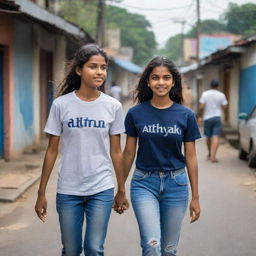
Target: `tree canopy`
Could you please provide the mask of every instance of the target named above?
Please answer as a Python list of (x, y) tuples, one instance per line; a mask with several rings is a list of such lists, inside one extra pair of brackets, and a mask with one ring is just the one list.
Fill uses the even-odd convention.
[[(156, 48), (157, 42), (156, 44), (155, 36), (151, 29), (151, 25), (148, 21), (144, 16), (128, 12), (126, 9), (117, 7), (112, 5), (106, 5), (105, 23), (106, 21), (105, 28), (119, 28), (121, 32), (121, 46), (128, 46), (133, 48), (134, 52), (134, 56), (133, 61), (140, 65), (144, 64), (153, 54)], [(88, 32), (91, 36), (95, 38), (96, 32), (97, 8), (98, 1), (90, 0), (76, 0), (68, 1), (62, 0), (60, 7), (60, 14), (65, 18), (71, 22), (76, 24)]]
[[(256, 34), (256, 4), (250, 3), (239, 5), (234, 3), (230, 3), (227, 9), (221, 16), (219, 20), (210, 19), (201, 21), (200, 32), (202, 34), (212, 34), (226, 32), (247, 36), (254, 35)], [(180, 57), (181, 47), (182, 47), (181, 40), (181, 34), (179, 34), (174, 36), (170, 37), (163, 48), (159, 50), (159, 53), (163, 53), (171, 58), (176, 61)], [(196, 25), (194, 25), (185, 35), (184, 33), (184, 38), (196, 38)]]
[(252, 35), (256, 33), (256, 4), (251, 3), (247, 3), (240, 6), (234, 3), (230, 3), (226, 12), (225, 13), (224, 11), (223, 18), (226, 24), (226, 28), (229, 32), (237, 34), (246, 35)]
[(121, 46), (131, 46), (134, 50), (134, 57), (133, 61), (138, 64), (143, 64), (146, 60), (152, 56), (155, 50), (156, 46), (155, 34), (151, 30), (151, 26), (144, 16), (132, 13), (130, 13), (125, 9), (113, 6), (107, 6), (107, 16), (106, 23), (108, 28), (119, 28), (121, 32)]

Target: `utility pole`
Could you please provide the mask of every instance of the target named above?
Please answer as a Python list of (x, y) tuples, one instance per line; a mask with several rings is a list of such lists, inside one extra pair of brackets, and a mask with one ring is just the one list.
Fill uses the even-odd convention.
[(181, 65), (184, 61), (184, 30), (186, 21), (182, 18), (172, 18), (171, 20), (176, 23), (178, 23), (182, 25), (181, 29), (181, 33), (180, 46), (181, 47), (180, 50), (180, 55), (181, 63), (180, 63)]
[(197, 48), (196, 55), (197, 63), (199, 63), (200, 59), (200, 24), (201, 26), (200, 17), (200, 0), (196, 0), (197, 2), (197, 21), (196, 30), (197, 44)]
[(105, 0), (98, 0), (98, 6), (97, 25), (96, 40), (99, 46), (103, 47), (104, 45), (104, 23), (105, 17), (104, 19), (105, 13)]

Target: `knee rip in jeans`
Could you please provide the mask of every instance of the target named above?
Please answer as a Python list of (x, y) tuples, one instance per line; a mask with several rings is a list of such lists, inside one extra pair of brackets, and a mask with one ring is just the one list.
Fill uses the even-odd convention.
[(157, 240), (155, 239), (151, 239), (148, 243), (151, 247), (155, 247), (159, 246), (159, 244)]
[(176, 246), (173, 244), (169, 244), (171, 245), (167, 245), (165, 249), (165, 252), (168, 253), (174, 253), (175, 256), (176, 254), (175, 255), (176, 251)]

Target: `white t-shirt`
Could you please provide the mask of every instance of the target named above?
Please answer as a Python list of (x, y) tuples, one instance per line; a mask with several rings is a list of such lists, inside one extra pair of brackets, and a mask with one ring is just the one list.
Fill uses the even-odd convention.
[(222, 106), (226, 105), (228, 103), (225, 94), (215, 89), (211, 89), (204, 92), (203, 93), (201, 97), (199, 102), (203, 104), (205, 104), (203, 116), (203, 120), (206, 120), (213, 117), (221, 117), (222, 113)]
[(121, 100), (121, 89), (120, 87), (115, 85), (114, 87), (113, 85), (110, 89), (111, 96), (112, 96), (119, 101)]
[(121, 103), (109, 96), (103, 93), (94, 101), (88, 102), (82, 100), (76, 96), (75, 91), (62, 96), (54, 100), (50, 112), (44, 131), (53, 135), (60, 136), (60, 162), (59, 171), (57, 192), (62, 194), (77, 195), (83, 195), (83, 196), (95, 194), (114, 187), (112, 168), (109, 152), (109, 135), (122, 134), (124, 130), (123, 113)]

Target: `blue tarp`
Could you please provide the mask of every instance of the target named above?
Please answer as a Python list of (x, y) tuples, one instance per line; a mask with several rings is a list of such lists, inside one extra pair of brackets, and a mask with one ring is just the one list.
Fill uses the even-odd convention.
[(139, 66), (131, 62), (126, 60), (122, 60), (118, 58), (113, 58), (113, 60), (117, 65), (126, 70), (132, 73), (142, 73), (142, 68)]

